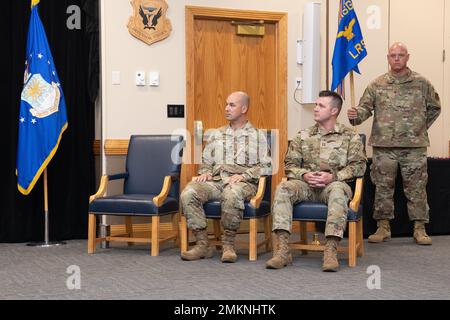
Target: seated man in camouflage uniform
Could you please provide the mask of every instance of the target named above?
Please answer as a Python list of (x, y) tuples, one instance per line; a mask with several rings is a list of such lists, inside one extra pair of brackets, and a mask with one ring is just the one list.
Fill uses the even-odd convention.
[(342, 106), (342, 99), (337, 93), (329, 91), (321, 91), (317, 100), (314, 112), (315, 125), (298, 133), (291, 142), (285, 160), (285, 173), (289, 180), (281, 183), (277, 187), (272, 211), (274, 236), (279, 241), (273, 256), (266, 264), (266, 268), (278, 269), (292, 263), (292, 257), (289, 251), (288, 242), (292, 227), (292, 212), (294, 203), (310, 200), (323, 202), (328, 204), (328, 214), (325, 231), (326, 243), (322, 267), (323, 271), (337, 271), (339, 266), (337, 258), (337, 244), (342, 239), (346, 224), (348, 204), (353, 192), (346, 181), (353, 180), (364, 175), (366, 168), (366, 158), (363, 145), (357, 133), (341, 124), (336, 122)]
[(213, 131), (208, 140), (203, 153), (203, 162), (199, 170), (199, 175), (195, 181), (189, 183), (181, 194), (181, 204), (187, 220), (188, 228), (193, 230), (196, 240), (196, 245), (190, 250), (181, 255), (182, 260), (195, 260), (213, 256), (213, 249), (208, 243), (207, 225), (203, 204), (209, 200), (221, 200), (221, 222), (224, 232), (222, 239), (223, 247), (222, 262), (234, 262), (238, 259), (234, 249), (235, 236), (243, 216), (244, 201), (252, 198), (256, 194), (259, 178), (270, 165), (266, 136), (248, 121), (247, 114), (249, 107), (249, 96), (243, 92), (234, 92), (227, 98), (225, 112), (229, 125), (225, 126)]

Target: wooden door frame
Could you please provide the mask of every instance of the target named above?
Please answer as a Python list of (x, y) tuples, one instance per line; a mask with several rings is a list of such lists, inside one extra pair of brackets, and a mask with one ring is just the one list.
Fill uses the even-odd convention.
[[(279, 155), (284, 155), (287, 149), (287, 59), (287, 21), (288, 17), (287, 13), (257, 11), (191, 6), (185, 6), (186, 48), (186, 128), (192, 137), (194, 130), (194, 111), (195, 91), (194, 93), (195, 79), (194, 69), (195, 61), (195, 52), (194, 39), (195, 35), (194, 24), (194, 19), (235, 20), (263, 20), (267, 22), (275, 24), (276, 50), (276, 84), (275, 88), (276, 104), (276, 121), (275, 119), (276, 128), (270, 128), (279, 130), (278, 144), (278, 155), (273, 155), (278, 160)], [(284, 166), (278, 161), (280, 165), (278, 172), (273, 179), (273, 185), (276, 185), (284, 174)], [(185, 168), (185, 182), (195, 174), (193, 165), (187, 165)], [(190, 160), (194, 158), (194, 148), (191, 148), (191, 139), (187, 138), (187, 150), (190, 150)]]

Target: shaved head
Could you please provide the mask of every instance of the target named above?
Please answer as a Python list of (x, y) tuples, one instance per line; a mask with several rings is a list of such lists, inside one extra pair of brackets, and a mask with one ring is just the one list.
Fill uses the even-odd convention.
[(387, 56), (388, 61), (392, 74), (396, 76), (403, 76), (407, 74), (408, 70), (407, 64), (409, 60), (409, 54), (406, 45), (401, 42), (394, 42), (390, 47)]
[(389, 51), (390, 52), (395, 49), (399, 49), (406, 52), (407, 55), (408, 53), (408, 49), (404, 43), (400, 42), (396, 42), (394, 43), (390, 46)]
[(242, 91), (236, 91), (238, 92), (234, 92), (229, 96), (235, 96), (240, 101), (243, 106), (249, 107), (250, 99), (247, 93), (246, 93)]
[(249, 97), (246, 92), (238, 91), (230, 94), (227, 99), (225, 109), (225, 114), (226, 118), (230, 123), (233, 127), (237, 125), (239, 127), (243, 127), (247, 121), (247, 113), (249, 106)]

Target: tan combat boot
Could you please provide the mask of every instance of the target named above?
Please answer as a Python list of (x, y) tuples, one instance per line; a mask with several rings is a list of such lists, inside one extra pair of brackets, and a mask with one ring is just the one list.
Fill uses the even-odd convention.
[(221, 261), (224, 263), (232, 263), (236, 262), (237, 258), (237, 255), (234, 249), (234, 243), (236, 235), (236, 231), (234, 230), (225, 229), (222, 237), (222, 241), (223, 251)]
[(379, 243), (384, 241), (388, 241), (391, 239), (391, 235), (390, 224), (389, 220), (378, 220), (377, 223), (378, 228), (374, 234), (368, 237), (368, 242), (373, 243)]
[(181, 254), (181, 258), (184, 260), (191, 261), (206, 258), (211, 258), (214, 253), (214, 248), (210, 247), (208, 239), (208, 234), (206, 229), (196, 231), (195, 229), (193, 232), (196, 239), (196, 245), (192, 249)]
[(337, 257), (337, 247), (340, 240), (338, 237), (337, 237), (329, 236), (331, 237), (327, 237), (327, 241), (326, 241), (324, 253), (323, 260), (322, 270), (326, 272), (337, 272), (339, 268), (339, 263)]
[(414, 234), (413, 236), (416, 243), (420, 245), (430, 245), (432, 244), (432, 240), (427, 234), (425, 228), (425, 223), (422, 221), (415, 221), (414, 224)]
[(289, 253), (289, 248), (288, 244), (290, 233), (284, 230), (276, 230), (273, 234), (273, 243), (274, 243), (273, 247), (274, 253), (272, 258), (266, 262), (266, 268), (271, 269), (280, 269), (288, 265), (292, 265), (292, 256), (290, 252)]

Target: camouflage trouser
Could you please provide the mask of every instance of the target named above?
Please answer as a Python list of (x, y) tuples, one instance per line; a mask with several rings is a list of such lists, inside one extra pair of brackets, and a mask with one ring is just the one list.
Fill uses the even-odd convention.
[(244, 201), (250, 199), (256, 194), (257, 186), (253, 184), (245, 182), (241, 182), (233, 184), (224, 184), (220, 181), (208, 181), (206, 182), (190, 182), (183, 191), (181, 195), (181, 201), (183, 212), (186, 217), (189, 229), (198, 230), (203, 229), (207, 227), (207, 221), (203, 207), (203, 204), (209, 200), (221, 200), (221, 223), (224, 229), (234, 230), (238, 229), (243, 216), (244, 205)]
[(277, 187), (272, 211), (273, 217), (273, 231), (278, 230), (285, 230), (291, 233), (292, 229), (292, 218), (293, 204), (303, 201), (316, 201), (328, 204), (328, 213), (325, 232), (325, 236), (334, 236), (342, 238), (346, 227), (348, 206), (348, 202), (352, 195), (351, 189), (346, 183), (336, 181), (331, 183), (324, 188), (312, 188), (305, 182), (298, 180), (288, 180), (290, 181), (280, 183)]
[(373, 147), (373, 162), (371, 166), (371, 179), (376, 187), (373, 218), (376, 220), (392, 220), (394, 217), (394, 195), (398, 166), (400, 167), (403, 183), (404, 193), (407, 199), (407, 207), (410, 221), (423, 221), (428, 224), (429, 220), (426, 187), (428, 178), (427, 169), (427, 159), (426, 148), (389, 148)]

